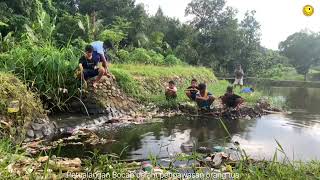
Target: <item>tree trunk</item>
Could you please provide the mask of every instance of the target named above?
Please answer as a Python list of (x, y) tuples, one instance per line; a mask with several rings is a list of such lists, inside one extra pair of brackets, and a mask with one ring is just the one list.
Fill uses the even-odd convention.
[(97, 14), (95, 10), (94, 10), (92, 14), (92, 18), (93, 32), (93, 37), (94, 39), (92, 40), (96, 40), (97, 39), (97, 35), (96, 22), (96, 16)]

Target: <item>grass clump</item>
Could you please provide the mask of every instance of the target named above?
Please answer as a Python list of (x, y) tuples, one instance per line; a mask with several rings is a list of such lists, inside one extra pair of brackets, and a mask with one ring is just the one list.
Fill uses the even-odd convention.
[[(42, 117), (44, 116), (44, 111), (40, 99), (33, 93), (27, 89), (26, 85), (23, 84), (18, 78), (13, 75), (8, 73), (0, 72), (0, 121), (1, 117), (11, 126), (8, 127), (1, 123), (2, 134), (6, 132), (6, 128), (10, 128), (10, 132), (14, 134), (16, 133), (15, 128), (21, 128), (26, 125), (30, 122), (35, 118)], [(19, 111), (15, 113), (9, 113), (8, 110), (9, 104), (13, 101), (19, 101), (18, 105)]]
[[(144, 65), (122, 64), (116, 64), (111, 66), (111, 71), (116, 77), (117, 81), (122, 89), (127, 93), (137, 98), (145, 103), (153, 103), (161, 107), (166, 108), (175, 107), (177, 103), (189, 101), (184, 91), (190, 84), (193, 78), (197, 79), (199, 83), (201, 82), (205, 82), (209, 91), (214, 94), (215, 97), (220, 97), (226, 92), (226, 88), (231, 84), (227, 81), (218, 81), (210, 69), (201, 67), (183, 66), (174, 66), (168, 67), (164, 66)], [(164, 95), (165, 88), (169, 80), (175, 80), (178, 89), (176, 101), (167, 101)], [(245, 97), (247, 103), (252, 104), (256, 103), (258, 99), (263, 96), (261, 92), (256, 92), (252, 94), (240, 94), (244, 99)], [(234, 92), (239, 94), (240, 90), (240, 88), (236, 88)]]
[[(24, 83), (29, 85), (32, 89), (37, 91), (41, 95), (41, 99), (48, 104), (49, 107), (57, 107), (62, 108), (67, 100), (73, 95), (74, 95), (77, 89), (77, 84), (74, 75), (75, 68), (77, 67), (79, 54), (75, 53), (77, 51), (71, 47), (62, 48), (60, 49), (49, 43), (45, 43), (43, 46), (27, 43), (12, 49), (1, 56), (0, 57), (0, 65), (4, 71), (8, 71), (18, 76)], [(62, 94), (61, 89), (67, 89), (69, 93), (67, 94)]]

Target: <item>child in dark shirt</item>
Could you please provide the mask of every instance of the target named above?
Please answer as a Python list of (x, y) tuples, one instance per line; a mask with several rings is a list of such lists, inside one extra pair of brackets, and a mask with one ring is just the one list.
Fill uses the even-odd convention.
[(233, 88), (234, 87), (230, 86), (227, 88), (227, 92), (224, 94), (225, 95), (220, 97), (222, 100), (222, 104), (226, 106), (228, 108), (235, 108), (242, 104), (243, 102), (244, 104), (244, 101), (242, 97), (235, 94), (234, 95)]
[(189, 98), (190, 100), (194, 101), (196, 100), (196, 96), (199, 91), (199, 90), (198, 86), (197, 81), (196, 79), (192, 79), (191, 84), (191, 86), (190, 86), (185, 90), (186, 94)]
[(100, 62), (99, 59), (97, 59), (93, 58), (93, 48), (91, 45), (87, 45), (85, 49), (85, 55), (80, 58), (79, 62), (79, 66), (81, 73), (82, 78), (86, 80), (90, 79), (91, 78), (96, 77), (95, 81), (94, 81), (93, 85), (95, 88), (97, 84), (101, 78), (105, 73), (105, 69), (101, 67), (98, 66), (100, 66)]

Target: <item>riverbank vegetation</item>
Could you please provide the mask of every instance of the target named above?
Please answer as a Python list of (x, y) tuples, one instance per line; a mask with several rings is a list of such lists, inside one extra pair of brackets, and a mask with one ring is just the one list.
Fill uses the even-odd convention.
[[(185, 89), (191, 85), (191, 79), (197, 79), (198, 83), (206, 83), (208, 91), (212, 92), (216, 98), (224, 95), (226, 91), (227, 87), (231, 85), (228, 81), (218, 81), (214, 74), (210, 69), (202, 67), (182, 66), (172, 66), (168, 67), (164, 66), (144, 65), (125, 64), (112, 65), (111, 71), (115, 76), (119, 85), (128, 93), (146, 103), (153, 103), (162, 107), (173, 107), (180, 103), (186, 102), (190, 101), (185, 94)], [(174, 80), (178, 89), (177, 96), (177, 100), (173, 102), (165, 100), (164, 91), (170, 80)], [(248, 104), (254, 104), (264, 95), (258, 91), (252, 94), (241, 94)], [(235, 89), (236, 93), (240, 94), (240, 89), (239, 87)]]
[(21, 82), (18, 78), (11, 74), (7, 73), (0, 72), (0, 136), (3, 137), (8, 137), (6, 136), (14, 137), (18, 136), (23, 138), (24, 128), (26, 126), (33, 120), (37, 118), (45, 117), (45, 113), (40, 100), (38, 96), (32, 92), (28, 90), (27, 86)]
[[(83, 53), (84, 46), (96, 40), (111, 40), (116, 48), (108, 52), (112, 62), (111, 71), (121, 88), (128, 94), (147, 104), (150, 102), (162, 107), (172, 107), (165, 99), (163, 94), (164, 88), (169, 80), (174, 80), (179, 88), (177, 103), (188, 101), (183, 91), (189, 85), (192, 78), (196, 78), (200, 82), (206, 82), (209, 89), (217, 98), (224, 93), (229, 83), (225, 81), (217, 81), (216, 76), (233, 76), (235, 64), (242, 64), (247, 76), (274, 78), (283, 79), (294, 73), (300, 79), (295, 71), (303, 75), (308, 74), (310, 67), (312, 74), (319, 74), (317, 49), (307, 50), (301, 46), (306, 39), (311, 40), (308, 47), (317, 47), (319, 36), (308, 32), (294, 34), (281, 44), (280, 51), (269, 50), (261, 46), (260, 41), (259, 23), (255, 20), (255, 11), (248, 11), (243, 19), (237, 20), (237, 10), (227, 6), (225, 0), (192, 0), (186, 9), (186, 15), (193, 18), (189, 23), (183, 23), (176, 19), (166, 16), (160, 8), (155, 15), (148, 15), (143, 4), (136, 4), (134, 0), (64, 0), (5, 0), (0, 2), (0, 104), (1, 136), (5, 135), (21, 133), (20, 129), (10, 128), (8, 133), (6, 128), (10, 123), (24, 126), (36, 116), (44, 114), (44, 110), (66, 110), (70, 99), (80, 96), (81, 89), (80, 82), (75, 80), (74, 73), (78, 65), (79, 58)], [(233, 171), (240, 173), (242, 177), (251, 179), (269, 177), (277, 179), (285, 176), (295, 178), (306, 174), (316, 178), (319, 174), (315, 169), (320, 169), (318, 163), (310, 163), (297, 166), (272, 162), (261, 163), (255, 164), (246, 163)], [(0, 142), (0, 176), (9, 179), (23, 178), (10, 170), (12, 164), (26, 158), (25, 153), (20, 146), (3, 139)], [(125, 163), (110, 160), (111, 155), (101, 155), (84, 164), (88, 171), (126, 172)], [(13, 101), (19, 101), (20, 111), (13, 116), (7, 113), (7, 109)], [(253, 104), (263, 95), (259, 91), (251, 95), (242, 95), (249, 104)], [(41, 175), (43, 179), (51, 173), (46, 162)], [(31, 179), (35, 176), (31, 170), (25, 169)], [(301, 66), (306, 62), (306, 66)], [(7, 122), (8, 117), (11, 121)]]
[[(105, 155), (101, 155), (98, 153), (94, 153), (91, 157), (78, 160), (65, 159), (66, 164), (72, 164), (78, 167), (58, 166), (55, 162), (56, 157), (40, 156), (31, 160), (19, 145), (13, 145), (10, 140), (0, 139), (0, 174), (3, 179), (26, 179), (24, 178), (59, 179), (66, 178), (68, 175), (70, 179), (77, 174), (79, 176), (83, 173), (81, 177), (95, 174), (106, 176), (108, 173), (110, 177), (121, 174), (129, 176), (131, 172), (132, 179), (137, 179), (132, 176), (132, 172), (138, 172), (141, 168), (141, 162), (129, 162), (121, 161), (117, 155), (113, 154)], [(222, 178), (231, 174), (234, 179), (244, 179), (248, 180), (255, 179), (317, 179), (320, 175), (320, 163), (316, 161), (306, 162), (284, 160), (279, 162), (277, 159), (277, 152), (275, 155), (272, 161), (253, 161), (248, 157), (230, 166), (226, 170), (219, 169), (215, 172), (217, 177), (218, 176)], [(194, 164), (201, 159), (204, 155), (195, 152), (189, 155), (185, 154), (180, 154), (173, 158), (172, 161), (190, 161), (190, 167), (181, 168), (173, 166), (162, 166), (159, 162), (156, 156), (150, 156), (149, 160), (152, 166), (157, 167), (162, 170), (153, 173), (176, 173), (175, 176), (180, 172), (182, 176), (184, 172), (193, 173), (204, 174), (207, 167), (198, 167)], [(281, 153), (281, 148), (276, 151)]]

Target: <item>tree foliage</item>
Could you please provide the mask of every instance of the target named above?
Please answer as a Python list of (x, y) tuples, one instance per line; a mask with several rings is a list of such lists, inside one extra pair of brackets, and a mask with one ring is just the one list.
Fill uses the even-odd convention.
[(303, 32), (297, 32), (299, 33), (295, 33), (290, 36), (284, 41), (280, 43), (279, 47), (280, 51), (290, 59), (290, 62), (295, 68), (298, 73), (301, 74), (305, 75), (305, 79), (306, 81), (306, 76), (311, 66), (317, 64), (320, 60), (320, 54), (319, 56), (320, 48), (320, 38), (319, 34), (315, 33)]
[[(186, 15), (191, 18), (190, 22), (182, 23), (178, 19), (167, 17), (160, 7), (154, 15), (148, 15), (143, 4), (135, 4), (135, 0), (66, 0), (62, 1), (56, 0), (2, 0), (0, 4), (0, 22), (6, 25), (0, 25), (1, 39), (5, 43), (0, 49), (5, 52), (18, 41), (28, 40), (39, 45), (49, 43), (60, 48), (72, 45), (81, 50), (86, 44), (96, 40), (103, 40), (110, 39), (114, 42), (116, 49), (109, 55), (118, 63), (133, 62), (163, 64), (172, 64), (183, 62), (193, 65), (200, 65), (213, 68), (216, 72), (225, 75), (232, 74), (236, 64), (241, 62), (247, 75), (256, 75), (258, 71), (265, 75), (264, 68), (276, 66), (276, 58), (281, 60), (282, 56), (273, 51), (267, 52), (260, 46), (260, 26), (255, 17), (255, 11), (248, 11), (242, 20), (237, 19), (237, 10), (226, 5), (226, 0), (192, 0), (186, 8)], [(15, 43), (7, 42), (11, 40)]]

